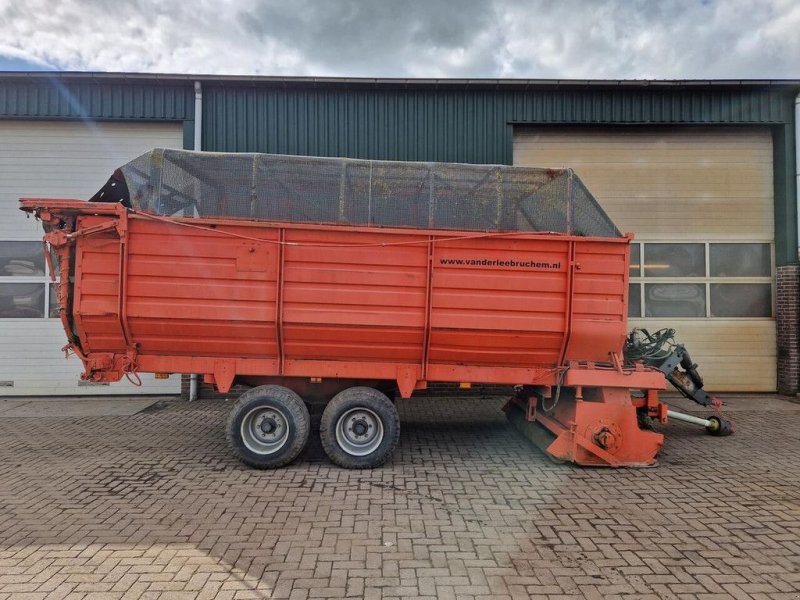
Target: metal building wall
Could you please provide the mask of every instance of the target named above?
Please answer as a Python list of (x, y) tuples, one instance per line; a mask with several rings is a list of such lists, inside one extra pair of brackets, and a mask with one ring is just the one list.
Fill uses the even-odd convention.
[(205, 83), (204, 89), (203, 150), (282, 153), (382, 159), (512, 164), (513, 126), (517, 124), (602, 125), (682, 124), (723, 125), (771, 125), (776, 147), (774, 180), (777, 265), (797, 262), (797, 244), (794, 163), (793, 102), (796, 90), (789, 86), (681, 84), (644, 86), (633, 84), (570, 86), (554, 86), (525, 84), (488, 87), (477, 85), (408, 85), (404, 87), (351, 85), (325, 83), (314, 86), (262, 84), (238, 85), (230, 81)]
[(607, 90), (596, 85), (573, 91), (566, 88), (513, 90), (474, 87), (369, 89), (345, 87), (324, 88), (212, 85), (204, 87), (204, 148), (222, 151), (255, 151), (335, 155), (405, 160), (461, 161), (511, 164), (510, 123), (593, 124), (692, 123), (701, 124), (776, 124), (792, 120), (790, 97), (777, 87), (720, 89), (646, 88)]
[(191, 147), (194, 118), (194, 92), (191, 83), (183, 81), (161, 81), (141, 78), (131, 79), (108, 77), (97, 77), (87, 74), (63, 74), (40, 73), (29, 75), (19, 73), (0, 73), (0, 118), (29, 119), (58, 119), (104, 121), (175, 121), (183, 123), (183, 147)]
[[(776, 255), (778, 265), (797, 262), (797, 244), (794, 163), (793, 101), (798, 86), (771, 82), (578, 82), (411, 80), (318, 80), (310, 78), (201, 77), (204, 95), (203, 149), (217, 151), (249, 151), (384, 159), (512, 164), (512, 131), (515, 124), (605, 125), (654, 124), (752, 124), (772, 126), (774, 140)], [(0, 118), (183, 121), (184, 147), (192, 147), (194, 113), (193, 75), (0, 73)]]
[(126, 120), (162, 120), (181, 121), (193, 118), (193, 90), (184, 83), (163, 84), (102, 81), (72, 81), (56, 76), (29, 81), (15, 79), (5, 80), (0, 75), (0, 117), (35, 118), (80, 118)]
[[(593, 124), (693, 123), (700, 124), (792, 124), (794, 87), (753, 82), (736, 85), (685, 82), (659, 83), (558, 84), (505, 81), (492, 85), (480, 82), (425, 81), (357, 83), (333, 80), (311, 84), (303, 80), (225, 77), (204, 79), (204, 148), (219, 151), (252, 151), (339, 155), (393, 159), (462, 161), (511, 164), (511, 123)], [(52, 118), (112, 120), (160, 120), (189, 121), (194, 119), (193, 76), (154, 76), (122, 74), (38, 73), (0, 73), (0, 118)]]
[(204, 89), (204, 114), (203, 147), (223, 151), (252, 151), (380, 159), (490, 163), (511, 163), (511, 157), (503, 111), (490, 92), (438, 92), (414, 90), (387, 90), (240, 88), (208, 86)]

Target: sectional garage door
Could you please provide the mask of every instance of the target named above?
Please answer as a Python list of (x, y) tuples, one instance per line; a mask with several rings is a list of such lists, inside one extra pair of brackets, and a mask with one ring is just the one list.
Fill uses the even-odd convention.
[(514, 140), (514, 164), (530, 166), (573, 167), (621, 229), (636, 233), (631, 272), (631, 325), (653, 329), (673, 327), (701, 367), (709, 389), (719, 391), (774, 391), (776, 387), (776, 349), (774, 311), (774, 248), (772, 144), (769, 130), (746, 128), (652, 128), (580, 129), (516, 128)]
[(150, 376), (143, 376), (144, 384), (136, 388), (126, 381), (109, 385), (83, 385), (79, 384), (80, 362), (75, 356), (66, 361), (59, 349), (66, 343), (59, 319), (51, 317), (50, 302), (53, 298), (46, 274), (42, 253), (40, 225), (17, 210), (19, 196), (88, 198), (102, 186), (115, 168), (152, 147), (182, 147), (182, 126), (178, 123), (156, 124), (54, 122), (50, 121), (0, 121), (0, 396), (37, 395), (68, 395), (158, 393), (179, 393), (179, 375), (157, 381)]

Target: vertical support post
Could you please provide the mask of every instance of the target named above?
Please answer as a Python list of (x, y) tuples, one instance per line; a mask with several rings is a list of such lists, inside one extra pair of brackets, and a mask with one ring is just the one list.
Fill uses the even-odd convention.
[(278, 260), (276, 278), (277, 285), (276, 296), (276, 315), (275, 319), (276, 333), (277, 371), (281, 376), (284, 372), (284, 352), (282, 331), (283, 327), (282, 317), (283, 313), (283, 299), (285, 251), (285, 228), (279, 228)]
[(118, 318), (122, 334), (126, 347), (130, 349), (133, 345), (127, 317), (127, 275), (126, 273), (128, 261), (128, 241), (129, 233), (127, 209), (119, 205), (121, 209), (118, 216), (117, 231), (120, 242), (118, 275), (119, 279), (118, 284)]
[(567, 188), (566, 193), (568, 205), (567, 210), (567, 234), (573, 235), (574, 208), (573, 189), (573, 181), (574, 173), (572, 169), (568, 169), (567, 184)]
[(433, 228), (434, 224), (434, 168), (429, 165), (429, 170), (428, 174), (429, 178), (429, 193), (428, 216), (428, 228)]
[(573, 239), (568, 242), (567, 284), (567, 300), (565, 312), (565, 331), (561, 347), (559, 353), (559, 365), (564, 365), (566, 360), (566, 354), (568, 349), (572, 327), (574, 278), (575, 272), (576, 243)]
[(340, 223), (346, 222), (345, 215), (346, 180), (348, 160), (343, 160), (341, 163), (340, 186), (339, 185), (338, 219)]
[(372, 189), (373, 165), (373, 161), (370, 160), (369, 165), (369, 173), (368, 196), (368, 213), (367, 224), (372, 226)]
[(429, 236), (429, 240), (427, 245), (428, 253), (426, 280), (426, 292), (423, 339), (422, 365), (421, 376), (423, 380), (427, 380), (429, 350), (430, 346), (431, 330), (432, 294), (432, 281), (434, 264), (433, 264), (435, 236)]

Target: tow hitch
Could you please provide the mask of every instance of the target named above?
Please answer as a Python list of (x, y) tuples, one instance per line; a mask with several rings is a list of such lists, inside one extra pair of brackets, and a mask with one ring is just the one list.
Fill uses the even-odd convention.
[[(718, 398), (710, 395), (703, 389), (704, 383), (697, 369), (698, 365), (694, 363), (684, 345), (674, 342), (675, 330), (667, 328), (651, 333), (646, 329), (635, 328), (629, 334), (624, 345), (624, 356), (627, 363), (642, 362), (661, 371), (667, 380), (685, 397), (703, 406), (711, 406), (719, 411), (722, 403)], [(705, 419), (675, 411), (669, 410), (667, 414), (668, 418), (703, 426), (710, 435), (725, 436), (732, 434), (735, 429), (731, 421), (720, 414)]]

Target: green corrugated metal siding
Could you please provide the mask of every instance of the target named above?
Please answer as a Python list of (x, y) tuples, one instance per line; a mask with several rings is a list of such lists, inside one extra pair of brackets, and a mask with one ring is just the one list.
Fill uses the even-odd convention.
[(773, 182), (775, 217), (775, 247), (776, 265), (781, 266), (798, 262), (798, 244), (796, 188), (797, 183), (794, 160), (795, 146), (794, 124), (788, 124), (781, 126), (773, 127)]
[(245, 151), (402, 160), (422, 160), (484, 163), (511, 161), (502, 115), (488, 93), (475, 94), (340, 90), (336, 91), (244, 88), (207, 88), (204, 92), (204, 149), (222, 151)]
[(497, 90), (481, 89), (390, 89), (312, 88), (262, 86), (207, 85), (204, 90), (203, 150), (298, 154), (379, 159), (511, 164), (513, 160), (513, 124), (623, 125), (632, 124), (746, 124), (770, 126), (777, 138), (775, 162), (776, 258), (779, 265), (797, 261), (796, 205), (794, 200), (793, 151), (793, 100), (797, 90), (785, 87), (656, 87), (561, 89)]
[[(221, 83), (217, 81), (204, 85), (204, 149), (222, 151), (256, 151), (414, 160), (464, 161), (482, 163), (511, 163), (511, 123), (561, 124), (718, 123), (782, 124), (791, 122), (793, 91), (781, 86), (622, 86), (553, 87), (533, 85), (524, 90), (478, 86), (449, 87), (415, 86), (365, 87), (331, 84), (311, 88), (291, 85)], [(193, 81), (87, 79), (53, 75), (26, 78), (0, 75), (0, 117), (193, 120)]]
[(686, 124), (782, 124), (792, 119), (792, 104), (785, 91), (778, 88), (680, 89), (587, 89), (576, 91), (560, 89), (531, 91), (419, 89), (311, 89), (264, 87), (233, 87), (207, 86), (204, 91), (203, 149), (219, 151), (253, 151), (384, 159), (492, 163), (512, 163), (510, 123), (561, 124), (639, 124), (643, 123)]
[(181, 121), (193, 118), (193, 105), (194, 93), (191, 85), (181, 84), (114, 83), (72, 82), (56, 77), (50, 77), (43, 81), (0, 80), (0, 117), (35, 118), (81, 118), (125, 120), (164, 120)]
[[(560, 85), (531, 82), (504, 83), (410, 82), (322, 82), (264, 81), (229, 78), (204, 81), (203, 149), (215, 151), (249, 151), (383, 159), (512, 164), (513, 125), (518, 124), (624, 125), (629, 124), (752, 124), (772, 127), (775, 146), (776, 253), (779, 265), (797, 261), (797, 244), (794, 165), (793, 99), (798, 90), (795, 85), (748, 82), (726, 85), (697, 82), (656, 83), (620, 82)], [(194, 94), (192, 77), (67, 74), (0, 74), (0, 118), (87, 118), (99, 120), (183, 120), (185, 145), (191, 148)]]

